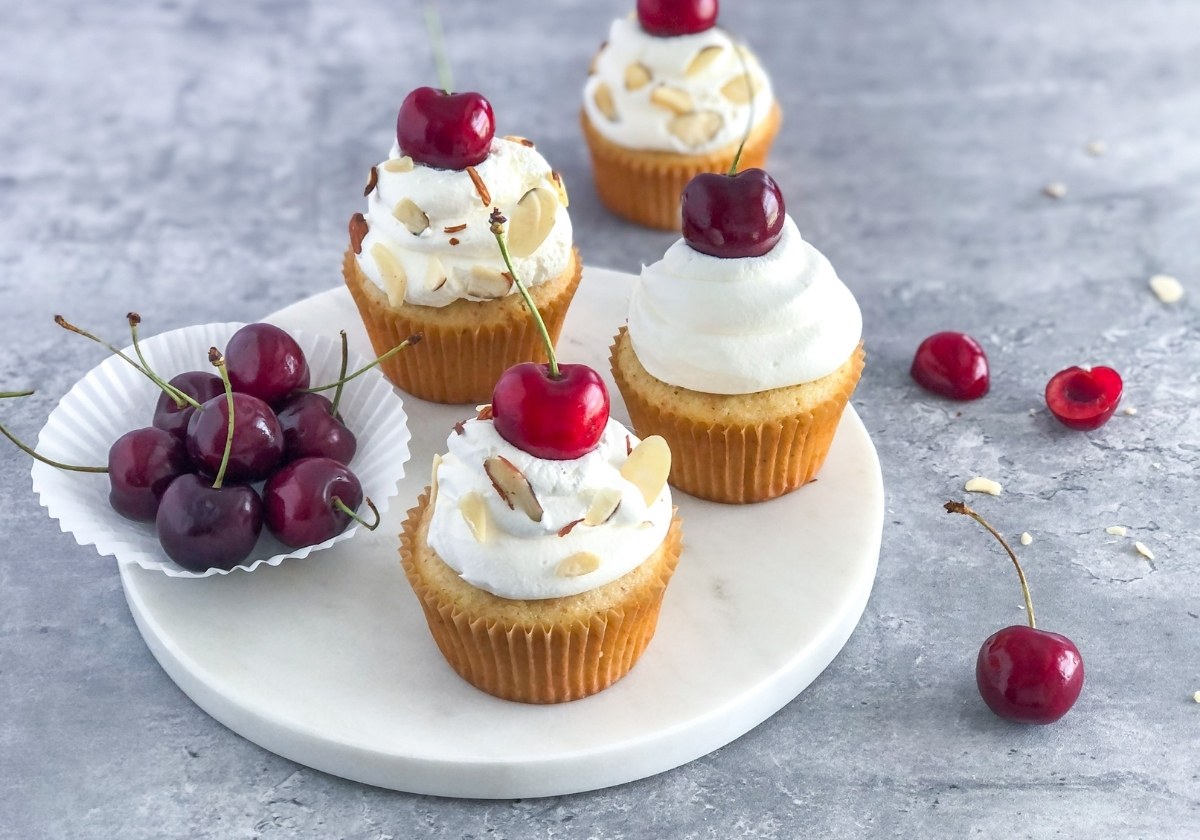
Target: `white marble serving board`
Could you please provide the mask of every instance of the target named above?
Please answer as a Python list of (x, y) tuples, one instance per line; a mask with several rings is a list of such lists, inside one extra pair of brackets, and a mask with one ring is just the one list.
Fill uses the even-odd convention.
[[(874, 446), (854, 409), (847, 410), (819, 480), (782, 499), (752, 506), (723, 506), (675, 493), (684, 525), (685, 551), (665, 598), (657, 634), (631, 675), (599, 695), (560, 706), (530, 706), (494, 699), (463, 682), (440, 657), (398, 563), (397, 536), (404, 513), (427, 483), (432, 455), (442, 451), (452, 423), (472, 413), (471, 407), (442, 407), (406, 396), (413, 458), (382, 526), (307, 559), (222, 577), (180, 580), (128, 565), (120, 570), (130, 609), (149, 647), (167, 673), (197, 705), (235, 732), (279, 755), (328, 773), (386, 788), (453, 797), (516, 798), (565, 794), (620, 784), (669, 770), (727, 744), (775, 713), (808, 686), (835, 657), (860, 619), (874, 581), (883, 521), (883, 481)], [(608, 373), (608, 345), (624, 318), (633, 277), (589, 268), (568, 316), (558, 353), (563, 361), (590, 363), (605, 376), (613, 392), (613, 415), (627, 423), (627, 414)], [(353, 351), (370, 356), (370, 348), (349, 295), (340, 287), (289, 307), (268, 319), (283, 326), (331, 334), (347, 328)]]

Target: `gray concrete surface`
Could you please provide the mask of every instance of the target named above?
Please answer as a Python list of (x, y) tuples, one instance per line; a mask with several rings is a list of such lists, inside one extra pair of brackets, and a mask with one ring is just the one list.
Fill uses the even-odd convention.
[[(0, 838), (657, 838), (1060, 837), (1189, 838), (1199, 835), (1200, 537), (1196, 534), (1200, 453), (1200, 5), (1186, 0), (727, 2), (722, 20), (751, 39), (778, 84), (787, 120), (771, 163), (803, 232), (827, 253), (863, 304), (870, 361), (855, 402), (880, 450), (890, 500), (877, 586), (861, 625), (839, 658), (805, 694), (741, 740), (673, 772), (611, 790), (554, 799), (491, 803), (439, 800), (368, 788), (298, 766), (242, 740), (201, 713), (164, 675), (142, 643), (125, 605), (114, 562), (60, 534), (31, 493), (25, 457), (0, 447)], [(52, 327), (58, 311), (118, 335), (125, 310), (139, 308), (154, 331), (204, 321), (254, 318), (338, 283), (347, 216), (360, 207), (364, 173), (386, 151), (397, 104), (409, 88), (434, 79), (416, 2), (0, 2), (0, 387), (38, 387), (36, 398), (0, 406), (2, 419), (31, 438), (64, 390), (99, 359), (93, 347)], [(487, 91), (504, 132), (533, 136), (570, 184), (579, 243), (588, 262), (633, 271), (672, 240), (613, 220), (597, 206), (576, 121), (577, 97), (590, 54), (628, 2), (445, 2), (445, 24), (460, 87)], [(978, 644), (998, 627), (1023, 620), (1012, 570), (981, 530), (940, 510), (977, 473), (1003, 481), (1005, 495), (976, 501), (1003, 531), (1035, 536), (1024, 553), (1042, 625), (1074, 637), (1087, 659), (1088, 682), (1076, 710), (1052, 728), (1019, 728), (994, 719), (977, 698), (971, 670)], [(994, 367), (993, 393), (975, 404), (951, 405), (918, 392), (906, 371), (919, 339), (942, 328), (967, 329), (987, 344)], [(1045, 413), (1040, 392), (1053, 371), (1077, 363), (1110, 363), (1126, 375), (1128, 415), (1089, 435), (1066, 431)], [(1190, 296), (1168, 308), (1147, 291), (1146, 278), (1161, 270), (1188, 283)], [(1103, 529), (1121, 523), (1156, 552), (1152, 563)], [(1040, 194), (1051, 180), (1068, 185), (1062, 201)], [(1100, 158), (1085, 153), (1091, 140), (1108, 144)]]

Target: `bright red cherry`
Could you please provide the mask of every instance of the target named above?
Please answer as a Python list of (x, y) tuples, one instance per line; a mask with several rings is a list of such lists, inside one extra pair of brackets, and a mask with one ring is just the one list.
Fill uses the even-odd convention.
[(524, 363), (509, 368), (501, 375), (494, 388), (492, 406), (494, 425), (500, 436), (518, 448), (536, 457), (553, 460), (571, 460), (585, 455), (597, 446), (609, 419), (610, 401), (607, 388), (596, 370), (581, 364), (559, 365), (560, 377), (552, 377), (549, 365)]
[(778, 184), (763, 169), (751, 168), (733, 175), (701, 172), (686, 185), (681, 197), (682, 231), (684, 240), (696, 251), (719, 258), (757, 257), (769, 252), (781, 238), (786, 214), (784, 200)]
[(1004, 719), (1020, 723), (1045, 724), (1056, 722), (1070, 710), (1080, 695), (1084, 682), (1084, 666), (1079, 650), (1071, 640), (1062, 635), (1015, 624), (1000, 630), (985, 641), (979, 652), (976, 667), (976, 678), (979, 691), (987, 706), (996, 714)]
[(244, 326), (231, 337), (226, 347), (225, 356), (229, 378), (235, 391), (252, 395), (272, 406), (277, 405), (298, 389), (307, 388), (310, 383), (310, 373), (305, 354), (293, 337), (278, 327), (263, 322)]
[(662, 37), (668, 37), (702, 32), (715, 26), (718, 15), (718, 0), (637, 0), (637, 12), (639, 21), (643, 29), (651, 35)]
[(1122, 397), (1123, 385), (1121, 376), (1111, 368), (1098, 366), (1089, 370), (1074, 366), (1056, 373), (1049, 381), (1045, 390), (1045, 397), (1048, 407), (1057, 419), (1069, 428), (1085, 431), (1097, 429), (1108, 421), (1115, 411)]
[(284, 544), (293, 548), (318, 544), (344, 531), (353, 519), (352, 513), (363, 503), (363, 493), (359, 480), (344, 464), (325, 457), (310, 457), (295, 461), (282, 468), (269, 479), (262, 492), (267, 528)]
[(984, 396), (989, 390), (990, 381), (988, 360), (982, 346), (968, 334), (947, 331), (931, 335), (920, 344), (914, 356), (910, 372), (913, 379), (922, 387), (929, 391), (951, 399), (960, 400), (973, 400)]
[(495, 119), (491, 104), (481, 94), (472, 92), (450, 93), (431, 87), (421, 87), (412, 91), (403, 102), (397, 118), (397, 140), (400, 151), (418, 163), (435, 168), (457, 170), (480, 164), (488, 157), (495, 132)]

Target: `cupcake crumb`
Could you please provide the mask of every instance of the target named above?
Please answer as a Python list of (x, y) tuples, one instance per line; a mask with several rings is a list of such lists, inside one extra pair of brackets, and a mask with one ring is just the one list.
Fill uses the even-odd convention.
[(1125, 527), (1116, 525), (1106, 527), (1106, 533), (1113, 536), (1124, 537), (1127, 535), (1127, 530)]
[(1023, 532), (1020, 536), (1020, 544), (1027, 546), (1033, 542), (1033, 538), (1031, 534), (1027, 532)]
[(965, 492), (983, 493), (995, 496), (999, 496), (1002, 491), (1002, 485), (996, 481), (983, 477), (975, 477), (966, 482), (964, 488)]
[(1134, 543), (1134, 547), (1137, 553), (1149, 560), (1154, 560), (1155, 556), (1151, 549), (1142, 542), (1138, 541)]
[(1156, 274), (1150, 278), (1148, 282), (1151, 289), (1161, 302), (1171, 304), (1178, 302), (1184, 295), (1184, 289), (1180, 281), (1173, 276), (1162, 274)]
[(1060, 182), (1051, 182), (1044, 186), (1043, 190), (1043, 194), (1054, 199), (1061, 199), (1065, 197), (1067, 193), (1067, 189), (1066, 185)]

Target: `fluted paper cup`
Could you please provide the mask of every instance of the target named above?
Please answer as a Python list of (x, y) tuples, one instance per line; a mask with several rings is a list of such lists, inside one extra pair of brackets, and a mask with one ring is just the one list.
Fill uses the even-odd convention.
[[(161, 572), (173, 577), (201, 577), (278, 565), (286, 559), (305, 557), (354, 536), (360, 525), (352, 520), (346, 530), (324, 542), (297, 549), (290, 549), (264, 529), (253, 553), (240, 565), (228, 570), (187, 571), (170, 559), (159, 545), (153, 523), (133, 522), (116, 513), (108, 502), (108, 476), (62, 471), (36, 461), (32, 468), (33, 489), (52, 518), (82, 546), (94, 545), (100, 554), (115, 556), (118, 563)], [(111, 444), (128, 431), (150, 425), (160, 389), (125, 362), (113, 355), (88, 373), (62, 399), (41, 430), (37, 451), (57, 461), (83, 465), (105, 465)], [(359, 443), (350, 467), (359, 479), (365, 496), (371, 498), (382, 515), (396, 491), (409, 455), (410, 436), (402, 400), (376, 368), (345, 384), (339, 411)], [(229, 338), (244, 324), (228, 323), (187, 327), (142, 340), (139, 345), (152, 369), (165, 379), (190, 370), (214, 371), (207, 358), (210, 346), (223, 350)], [(306, 354), (314, 385), (337, 380), (341, 356), (340, 339), (288, 329)], [(354, 371), (369, 361), (351, 354), (348, 369)]]

